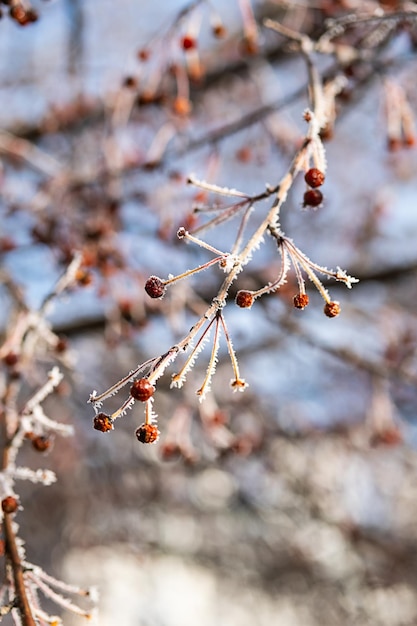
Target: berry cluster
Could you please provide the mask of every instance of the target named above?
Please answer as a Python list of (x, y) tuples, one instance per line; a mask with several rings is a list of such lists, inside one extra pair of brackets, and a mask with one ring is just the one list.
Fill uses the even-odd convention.
[(323, 201), (323, 196), (322, 192), (317, 188), (322, 186), (325, 180), (325, 176), (323, 172), (316, 168), (310, 168), (306, 173), (304, 177), (307, 184), (311, 189), (309, 189), (304, 193), (303, 204), (304, 207), (313, 207), (315, 208), (321, 205)]

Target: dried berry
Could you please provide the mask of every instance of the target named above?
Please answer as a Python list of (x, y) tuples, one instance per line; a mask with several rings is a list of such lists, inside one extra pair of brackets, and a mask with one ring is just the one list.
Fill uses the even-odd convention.
[(153, 395), (155, 391), (154, 387), (147, 378), (142, 378), (135, 381), (130, 389), (130, 393), (133, 398), (139, 401), (144, 402), (150, 399)]
[(305, 175), (305, 181), (310, 187), (315, 188), (319, 187), (324, 184), (325, 179), (325, 175), (319, 169), (315, 168), (310, 168)]
[(323, 195), (321, 191), (317, 189), (310, 189), (304, 193), (303, 204), (304, 207), (308, 206), (311, 207), (317, 207), (322, 203), (323, 199)]
[(18, 508), (19, 504), (17, 498), (13, 496), (7, 496), (2, 500), (1, 504), (3, 512), (8, 514), (16, 512)]
[(33, 436), (31, 439), (31, 443), (33, 448), (38, 452), (45, 452), (51, 448), (53, 441), (51, 437), (49, 436), (43, 435), (39, 435), (37, 436)]
[(99, 413), (94, 417), (93, 424), (93, 428), (101, 432), (107, 432), (113, 429), (113, 421), (110, 416), (104, 413)]
[(235, 301), (238, 306), (242, 308), (250, 308), (252, 305), (254, 301), (254, 297), (251, 291), (241, 290), (237, 293)]
[(166, 288), (163, 280), (156, 276), (152, 276), (148, 278), (145, 284), (145, 290), (148, 295), (152, 298), (161, 298), (165, 294)]
[(195, 38), (190, 35), (184, 35), (181, 41), (181, 46), (184, 50), (188, 50), (195, 49), (196, 47), (196, 42)]
[(324, 312), (327, 317), (331, 318), (335, 317), (339, 315), (341, 311), (341, 307), (338, 301), (332, 301), (330, 302), (326, 303), (324, 307)]
[(309, 297), (307, 294), (303, 293), (299, 293), (294, 296), (293, 301), (294, 307), (298, 309), (304, 309), (309, 303)]
[(159, 431), (156, 425), (150, 424), (142, 424), (135, 432), (137, 439), (142, 443), (153, 443), (157, 441), (159, 437)]

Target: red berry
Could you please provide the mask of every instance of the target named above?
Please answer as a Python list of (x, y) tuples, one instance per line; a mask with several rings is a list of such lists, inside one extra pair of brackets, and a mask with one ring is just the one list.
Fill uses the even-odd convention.
[(299, 293), (294, 296), (293, 301), (294, 307), (298, 309), (304, 309), (309, 303), (309, 297), (307, 294), (303, 293)]
[(305, 174), (305, 181), (310, 187), (315, 188), (319, 187), (323, 184), (325, 180), (325, 176), (319, 169), (315, 168), (310, 168)]
[(304, 193), (303, 206), (305, 207), (309, 206), (310, 207), (317, 207), (322, 204), (323, 200), (323, 195), (321, 191), (317, 189), (310, 189)]
[(18, 508), (19, 504), (17, 498), (13, 496), (6, 496), (1, 502), (1, 504), (3, 512), (8, 514), (16, 512)]
[(242, 308), (251, 308), (252, 305), (254, 301), (254, 297), (253, 294), (249, 291), (243, 290), (241, 290), (237, 293), (235, 301), (238, 306)]
[(159, 431), (156, 425), (150, 424), (142, 424), (135, 432), (137, 439), (142, 443), (153, 443), (157, 441), (159, 437)]
[(327, 303), (326, 303), (324, 307), (324, 312), (327, 317), (332, 318), (333, 318), (339, 315), (341, 311), (341, 307), (338, 301), (332, 301)]
[(165, 294), (166, 288), (164, 283), (159, 277), (155, 276), (151, 276), (145, 283), (145, 290), (148, 295), (152, 298), (161, 298)]
[(110, 416), (104, 413), (99, 413), (94, 417), (93, 424), (93, 428), (101, 432), (107, 432), (113, 429), (113, 421)]
[(190, 35), (184, 35), (181, 41), (181, 45), (184, 50), (190, 50), (196, 48), (196, 42), (195, 38)]
[(150, 399), (153, 395), (155, 391), (154, 387), (147, 378), (142, 378), (135, 381), (130, 389), (130, 393), (133, 398), (139, 401), (144, 402)]

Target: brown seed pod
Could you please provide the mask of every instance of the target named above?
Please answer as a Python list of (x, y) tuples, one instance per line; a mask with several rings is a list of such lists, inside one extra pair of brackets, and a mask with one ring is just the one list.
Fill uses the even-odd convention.
[(304, 193), (303, 204), (304, 207), (317, 207), (322, 204), (323, 200), (323, 196), (322, 192), (318, 189), (310, 189)]
[(341, 311), (341, 307), (338, 301), (332, 301), (327, 303), (326, 303), (324, 307), (324, 312), (327, 317), (332, 318), (333, 318), (339, 315)]
[(157, 441), (159, 437), (159, 431), (156, 425), (150, 424), (142, 424), (135, 432), (137, 439), (142, 443), (153, 443)]
[(3, 512), (8, 514), (16, 512), (19, 506), (19, 503), (16, 497), (12, 496), (6, 496), (1, 502), (1, 504)]
[(130, 394), (134, 399), (139, 401), (144, 402), (150, 399), (153, 395), (155, 391), (154, 387), (147, 378), (142, 378), (135, 381), (132, 386), (130, 390)]
[(107, 432), (113, 429), (113, 421), (110, 416), (104, 413), (99, 413), (94, 417), (93, 424), (93, 428), (101, 432)]
[(309, 297), (307, 294), (303, 293), (299, 293), (294, 296), (293, 301), (294, 307), (301, 310), (305, 308), (309, 303)]
[(323, 172), (316, 168), (310, 168), (305, 174), (305, 181), (310, 187), (315, 188), (319, 187), (323, 184), (325, 180), (325, 176)]
[(166, 288), (165, 284), (158, 276), (152, 276), (148, 278), (145, 284), (145, 290), (148, 295), (152, 298), (161, 298), (165, 294)]
[(250, 291), (242, 290), (241, 290), (237, 292), (237, 293), (235, 301), (238, 306), (242, 308), (251, 308), (252, 305), (254, 301), (254, 297), (252, 293)]

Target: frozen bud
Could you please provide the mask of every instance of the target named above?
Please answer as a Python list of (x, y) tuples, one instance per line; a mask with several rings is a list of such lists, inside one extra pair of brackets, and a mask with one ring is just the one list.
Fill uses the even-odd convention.
[(2, 509), (4, 513), (8, 514), (16, 512), (19, 506), (19, 503), (16, 497), (12, 496), (6, 496), (1, 502)]
[(130, 394), (134, 399), (139, 401), (144, 402), (150, 399), (153, 395), (155, 391), (154, 387), (147, 378), (142, 378), (135, 381), (132, 386), (130, 390)]
[(341, 311), (341, 307), (338, 301), (332, 301), (327, 303), (326, 303), (324, 307), (324, 312), (327, 317), (332, 318), (333, 318), (339, 315)]
[(241, 290), (237, 293), (235, 301), (238, 306), (242, 308), (250, 308), (252, 305), (254, 301), (254, 297), (251, 291)]
[(304, 309), (309, 303), (309, 297), (307, 294), (303, 293), (299, 293), (294, 296), (293, 301), (294, 307), (298, 309)]
[(142, 443), (153, 443), (157, 441), (159, 437), (159, 431), (156, 425), (152, 424), (142, 424), (135, 432), (137, 439)]
[(39, 435), (37, 436), (33, 436), (31, 439), (31, 444), (34, 449), (38, 452), (45, 452), (51, 448), (53, 441), (51, 437), (49, 436), (43, 435)]
[(306, 172), (305, 177), (305, 181), (310, 187), (315, 188), (319, 187), (323, 184), (325, 180), (325, 176), (323, 172), (316, 168), (311, 168)]
[(177, 236), (179, 239), (183, 239), (186, 236), (187, 232), (185, 228), (184, 227), (180, 227), (177, 232)]
[(93, 428), (101, 432), (107, 432), (113, 429), (113, 421), (110, 416), (104, 413), (99, 413), (94, 417), (93, 424)]
[(152, 298), (161, 298), (165, 294), (166, 288), (163, 280), (156, 276), (152, 276), (145, 282), (145, 290), (148, 295)]
[(323, 200), (323, 195), (321, 191), (317, 189), (310, 189), (304, 193), (303, 204), (304, 207), (317, 207), (322, 204)]

